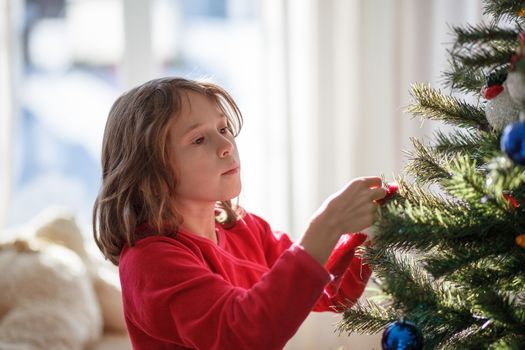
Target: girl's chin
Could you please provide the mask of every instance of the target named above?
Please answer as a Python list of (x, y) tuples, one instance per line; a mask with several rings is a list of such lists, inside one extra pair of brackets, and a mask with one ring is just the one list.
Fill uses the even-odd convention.
[(241, 190), (241, 186), (239, 186), (239, 188), (235, 191), (233, 191), (225, 196), (224, 195), (224, 199), (219, 200), (221, 201), (225, 201), (232, 200), (239, 197)]

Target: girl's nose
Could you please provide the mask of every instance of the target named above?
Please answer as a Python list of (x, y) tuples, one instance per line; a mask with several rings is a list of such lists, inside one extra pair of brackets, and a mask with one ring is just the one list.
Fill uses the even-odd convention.
[(219, 155), (219, 157), (223, 158), (226, 157), (231, 154), (234, 146), (232, 142), (226, 138), (222, 138), (220, 146), (218, 151)]

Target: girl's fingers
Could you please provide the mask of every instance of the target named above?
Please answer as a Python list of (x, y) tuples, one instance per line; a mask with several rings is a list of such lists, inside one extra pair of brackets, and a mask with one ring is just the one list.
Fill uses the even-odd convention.
[(365, 177), (361, 178), (365, 185), (370, 188), (377, 187), (382, 187), (383, 185), (381, 177)]
[(378, 188), (372, 188), (370, 192), (371, 194), (371, 199), (373, 200), (377, 200), (382, 199), (386, 196), (388, 192), (387, 189), (383, 188), (384, 187), (380, 187)]

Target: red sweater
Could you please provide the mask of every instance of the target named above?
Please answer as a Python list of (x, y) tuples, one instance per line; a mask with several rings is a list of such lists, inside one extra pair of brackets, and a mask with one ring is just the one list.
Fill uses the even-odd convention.
[(141, 239), (131, 248), (126, 246), (121, 253), (119, 267), (126, 324), (134, 349), (146, 350), (169, 349), (262, 349), (266, 350), (281, 349), (294, 334), (311, 310), (326, 311), (338, 303), (351, 304), (360, 296), (370, 275), (371, 270), (353, 255), (354, 249), (366, 239), (363, 234), (345, 235), (332, 254), (325, 268), (298, 245), (294, 244), (286, 234), (272, 231), (264, 220), (252, 214), (247, 214), (232, 228), (227, 230), (216, 224), (218, 244), (190, 232), (179, 231), (174, 239), (156, 235)]

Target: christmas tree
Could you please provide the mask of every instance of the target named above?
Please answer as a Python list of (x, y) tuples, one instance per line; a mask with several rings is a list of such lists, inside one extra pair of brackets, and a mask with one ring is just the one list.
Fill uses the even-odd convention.
[(343, 332), (376, 333), (383, 332), (383, 349), (525, 349), (525, 56), (525, 0), (485, 0), (483, 4), (485, 13), (492, 19), (487, 23), (452, 28), (454, 42), (449, 52), (450, 69), (444, 74), (449, 94), (421, 83), (414, 85), (411, 91), (414, 101), (408, 110), (413, 116), (440, 121), (452, 126), (448, 131), (439, 130), (428, 140), (414, 139), (408, 165), (402, 175), (395, 179), (399, 186), (398, 192), (380, 207), (371, 245), (365, 248), (362, 254), (375, 271), (375, 281), (381, 292), (346, 310), (338, 329)]

